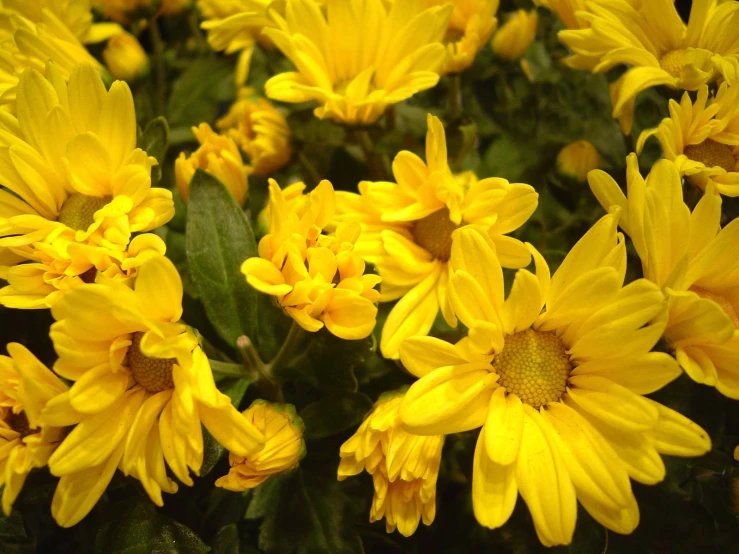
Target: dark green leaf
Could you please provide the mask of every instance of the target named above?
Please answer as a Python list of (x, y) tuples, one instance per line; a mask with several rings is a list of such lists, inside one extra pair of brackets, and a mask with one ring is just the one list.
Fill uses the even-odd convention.
[(234, 97), (233, 69), (230, 63), (224, 59), (208, 58), (196, 60), (189, 64), (187, 68), (176, 82), (169, 100), (167, 111), (167, 118), (172, 128), (188, 127), (206, 121), (213, 121), (218, 114), (219, 104)]
[(164, 164), (167, 151), (169, 144), (169, 127), (166, 119), (160, 116), (150, 121), (139, 138), (139, 142), (138, 146), (149, 155), (157, 159), (159, 165), (153, 167), (151, 175), (152, 181), (152, 186), (158, 185), (161, 180), (162, 174), (162, 164)]
[(353, 341), (340, 339), (329, 333), (325, 328), (317, 333), (309, 335), (309, 343), (304, 352), (294, 359), (290, 366), (280, 370), (280, 378), (284, 380), (290, 379), (303, 381), (328, 392), (353, 392), (357, 390), (357, 380), (353, 370), (368, 358), (376, 350), (376, 344), (372, 336), (365, 339)]
[(239, 554), (240, 550), (239, 546), (240, 542), (239, 539), (238, 528), (236, 524), (230, 524), (220, 529), (213, 540), (211, 554)]
[(255, 239), (250, 225), (243, 212), (224, 186), (215, 178), (198, 169), (192, 181), (188, 205), (186, 247), (189, 273), (195, 283), (209, 320), (222, 338), (235, 347), (237, 338), (244, 335), (257, 338), (257, 292), (247, 284), (239, 269), (243, 261), (257, 255)]
[(22, 517), (17, 510), (14, 510), (9, 517), (5, 517), (0, 511), (0, 537), (7, 538), (15, 538), (13, 539), (24, 538), (27, 536)]
[(351, 393), (343, 395), (323, 398), (306, 406), (299, 414), (305, 425), (305, 431), (304, 436), (306, 440), (318, 439), (330, 436), (351, 428), (360, 423), (372, 407), (372, 400), (364, 394), (358, 393)]
[(100, 527), (95, 540), (95, 553), (100, 554), (203, 554), (210, 550), (191, 529), (160, 514), (148, 499), (140, 498), (133, 498), (111, 507), (111, 520)]

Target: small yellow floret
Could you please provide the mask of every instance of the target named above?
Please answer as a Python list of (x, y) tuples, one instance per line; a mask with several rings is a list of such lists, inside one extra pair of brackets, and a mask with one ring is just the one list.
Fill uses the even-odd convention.
[(106, 205), (112, 200), (112, 196), (97, 197), (80, 194), (74, 194), (65, 201), (60, 210), (58, 221), (75, 230), (80, 230), (85, 231), (94, 221), (94, 214)]
[(128, 364), (134, 378), (138, 384), (151, 393), (155, 393), (174, 388), (174, 383), (172, 375), (172, 370), (175, 359), (171, 358), (166, 359), (149, 357), (143, 354), (140, 349), (140, 343), (143, 335), (140, 331), (132, 334), (132, 343), (129, 348), (128, 353)]
[(450, 258), (452, 245), (452, 234), (458, 227), (450, 218), (450, 213), (447, 208), (443, 208), (413, 223), (413, 234), (416, 240), (417, 244), (426, 250), (439, 260), (446, 261)]
[(716, 167), (720, 167), (728, 172), (733, 172), (737, 163), (734, 157), (732, 148), (730, 146), (716, 142), (710, 139), (701, 143), (693, 145), (686, 146), (683, 153), (691, 160), (700, 162), (709, 168)]

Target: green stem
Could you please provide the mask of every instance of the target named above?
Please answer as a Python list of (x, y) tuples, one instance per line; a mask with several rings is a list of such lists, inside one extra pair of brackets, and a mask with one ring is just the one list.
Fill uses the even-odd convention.
[(309, 185), (317, 185), (321, 180), (321, 176), (315, 166), (302, 150), (298, 154), (298, 158), (305, 171), (307, 179)]
[(448, 115), (450, 122), (453, 122), (461, 119), (463, 113), (462, 102), (461, 77), (461, 73), (457, 73), (450, 76), (449, 98)]
[(156, 115), (164, 115), (166, 103), (166, 71), (164, 55), (164, 45), (159, 28), (157, 19), (153, 18), (150, 22), (149, 28), (152, 42), (155, 77), (155, 103)]
[(271, 375), (269, 364), (265, 364), (261, 359), (252, 341), (247, 336), (243, 335), (237, 339), (237, 346), (241, 353), (246, 375), (258, 374), (258, 378), (257, 385), (261, 391), (262, 395), (268, 399), (280, 402), (284, 401), (283, 393), (280, 385)]
[(198, 15), (196, 11), (192, 10), (188, 17), (188, 23), (190, 27), (192, 35), (195, 37), (197, 46), (199, 51), (205, 53), (210, 51), (209, 45), (200, 27)]
[(304, 335), (304, 331), (297, 322), (293, 321), (287, 336), (280, 349), (271, 362), (267, 366), (267, 374), (274, 380), (275, 369), (279, 370), (282, 366), (287, 364), (295, 350), (301, 342)]
[(361, 148), (365, 157), (365, 161), (369, 168), (373, 180), (385, 180), (385, 172), (381, 160), (374, 151), (374, 146), (368, 131), (365, 129), (357, 129), (354, 134), (356, 142)]

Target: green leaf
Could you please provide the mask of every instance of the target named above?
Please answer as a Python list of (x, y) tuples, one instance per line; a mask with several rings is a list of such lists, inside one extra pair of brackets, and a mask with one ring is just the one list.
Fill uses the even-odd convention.
[(359, 393), (352, 393), (343, 395), (326, 397), (308, 405), (299, 414), (305, 425), (305, 431), (304, 436), (306, 440), (311, 440), (323, 438), (337, 434), (353, 427), (362, 421), (364, 417), (372, 408), (372, 400), (366, 395)]
[(195, 125), (205, 121), (212, 121), (217, 117), (220, 103), (234, 98), (235, 94), (233, 82), (233, 67), (226, 59), (204, 58), (192, 61), (174, 85), (169, 101), (166, 115), (173, 129)]
[(213, 540), (211, 554), (239, 554), (240, 550), (240, 543), (237, 524), (230, 524), (220, 529)]
[(100, 554), (188, 554), (204, 554), (210, 550), (191, 529), (158, 513), (154, 506), (147, 498), (132, 498), (117, 505), (112, 506), (109, 520), (101, 526), (95, 539), (95, 553)]
[(293, 360), (289, 366), (280, 370), (279, 378), (286, 380), (295, 380), (307, 382), (313, 386), (327, 392), (356, 392), (358, 385), (354, 369), (365, 361), (376, 349), (376, 343), (373, 336), (359, 340), (344, 340), (336, 337), (325, 329), (321, 329), (318, 333), (308, 335), (310, 342), (305, 350)]
[(150, 156), (155, 157), (160, 164), (152, 168), (152, 186), (158, 185), (161, 180), (162, 174), (162, 164), (164, 164), (169, 142), (170, 131), (167, 121), (164, 117), (160, 116), (150, 121), (139, 138), (138, 142), (138, 146)]
[(21, 538), (26, 538), (27, 536), (23, 520), (18, 510), (14, 510), (9, 517), (5, 517), (0, 511), (0, 537), (7, 538), (12, 538), (16, 539)]
[(186, 248), (189, 273), (197, 288), (201, 300), (210, 321), (220, 336), (235, 348), (237, 339), (243, 334), (255, 340), (257, 336), (257, 292), (247, 284), (239, 269), (243, 261), (257, 255), (256, 243), (252, 229), (242, 210), (220, 182), (210, 175), (198, 170), (192, 180), (188, 205)]
[[(346, 520), (346, 509), (347, 499), (341, 491), (334, 475), (314, 472), (306, 472), (301, 469), (286, 475), (272, 479), (272, 486), (265, 488), (269, 481), (256, 489), (252, 503), (258, 503), (260, 515), (264, 516), (259, 535), (259, 548), (269, 554), (359, 554), (363, 552), (361, 541)], [(250, 505), (246, 517), (254, 517), (255, 512)]]

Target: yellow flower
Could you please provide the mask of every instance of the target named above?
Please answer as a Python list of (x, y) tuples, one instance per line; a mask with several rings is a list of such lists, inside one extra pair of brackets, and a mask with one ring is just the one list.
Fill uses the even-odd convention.
[(530, 12), (521, 9), (516, 11), (496, 33), (492, 41), (491, 46), (492, 50), (498, 57), (510, 61), (515, 61), (522, 57), (526, 52), (534, 40), (536, 34), (538, 23), (538, 14), (535, 10)]
[(201, 146), (188, 157), (183, 151), (175, 162), (175, 173), (178, 190), (183, 201), (187, 202), (190, 184), (196, 170), (201, 169), (219, 179), (226, 187), (239, 205), (243, 205), (247, 197), (248, 191), (248, 170), (243, 161), (240, 152), (233, 139), (216, 133), (212, 129), (207, 123), (202, 123), (197, 127), (191, 129)]
[(454, 7), (446, 33), (447, 59), (443, 67), (443, 73), (459, 73), (470, 67), (474, 61), (477, 52), (488, 43), (497, 25), (497, 20), (495, 16), (499, 6), (499, 0), (424, 0), (427, 6), (441, 6), (451, 3)]
[(186, 9), (190, 4), (192, 0), (92, 0), (92, 4), (101, 11), (103, 16), (108, 19), (111, 19), (121, 24), (128, 25), (131, 21), (132, 16), (148, 11), (153, 15), (155, 8), (158, 14), (171, 16), (176, 15)]
[(386, 393), (375, 404), (373, 409), (353, 436), (342, 445), (340, 451), (341, 460), (338, 470), (338, 479), (342, 480), (360, 473), (365, 470), (372, 475), (375, 491), (370, 514), (370, 522), (378, 521), (385, 517), (387, 533), (397, 530), (407, 538), (415, 532), (421, 520), (428, 526), (434, 521), (436, 510), (436, 485), (444, 440), (444, 436), (416, 436), (403, 429), (399, 415), (399, 410), (404, 393)]
[(0, 259), (0, 278), (8, 281), (8, 285), (0, 289), (0, 305), (12, 308), (25, 309), (48, 308), (53, 306), (66, 291), (83, 284), (95, 282), (98, 278), (125, 282), (134, 278), (138, 267), (152, 257), (164, 255), (167, 247), (157, 235), (147, 233), (134, 237), (126, 251), (121, 252), (59, 238), (53, 244), (37, 243), (8, 250), (11, 254), (18, 253), (18, 257), (8, 260), (7, 265)]
[(114, 78), (129, 81), (134, 81), (141, 77), (145, 76), (149, 70), (149, 59), (141, 45), (135, 37), (129, 33), (124, 32), (110, 38), (102, 54), (104, 60), (107, 66)]
[(333, 334), (342, 339), (353, 340), (365, 338), (373, 331), (376, 322), (378, 293), (374, 287), (381, 281), (377, 275), (365, 274), (365, 263), (353, 250), (361, 229), (357, 222), (340, 223), (332, 235), (323, 232), (332, 220), (335, 208), (335, 194), (331, 183), (324, 180), (303, 200), (289, 202), (277, 183), (271, 179), (269, 185), (269, 233), (259, 241), (259, 256), (246, 259), (240, 268), (248, 283), (262, 293), (274, 296), (285, 312), (307, 331), (316, 332), (325, 326)]
[(712, 184), (692, 212), (684, 203), (680, 177), (675, 163), (665, 160), (657, 162), (646, 180), (640, 175), (636, 155), (632, 154), (627, 161), (628, 199), (611, 177), (597, 170), (589, 178), (591, 188), (603, 207), (619, 206), (624, 214), (619, 225), (629, 234), (641, 260), (645, 277), (664, 289), (669, 299), (669, 314), (664, 336), (674, 350), (677, 360), (688, 375), (697, 382), (716, 387), (723, 395), (739, 399), (739, 264), (739, 259), (732, 254), (739, 240), (739, 220), (734, 220), (721, 230), (721, 196), (712, 191)]
[(588, 173), (601, 167), (601, 159), (595, 147), (589, 142), (585, 140), (578, 140), (564, 147), (558, 154), (556, 162), (558, 171), (562, 174), (573, 178), (582, 183), (586, 182)]
[(338, 122), (368, 124), (377, 120), (389, 106), (437, 85), (440, 68), (446, 58), (442, 41), (452, 9), (451, 5), (423, 9), (422, 0), (406, 0), (395, 2), (388, 8), (383, 0), (328, 0), (325, 15), (313, 0), (287, 0), (286, 15), (284, 19), (275, 11), (271, 12), (278, 28), (265, 28), (264, 33), (293, 63), (297, 70), (276, 75), (266, 82), (265, 88), (267, 96), (276, 100), (292, 103), (314, 101), (319, 104), (314, 113), (319, 118), (331, 118)]
[(53, 397), (66, 391), (67, 387), (31, 353), (21, 344), (11, 343), (6, 346), (9, 356), (0, 356), (0, 488), (2, 488), (2, 508), (5, 515), (9, 516), (14, 502), (21, 490), (28, 474), (35, 468), (44, 467), (63, 435), (63, 429), (57, 426), (43, 425), (39, 422), (39, 414), (44, 407)]
[(666, 470), (659, 453), (682, 456), (701, 455), (710, 449), (710, 438), (700, 427), (676, 412), (643, 396), (659, 389), (681, 374), (676, 361), (666, 353), (650, 352), (662, 334), (666, 321), (666, 300), (659, 287), (644, 278), (623, 286), (626, 267), (626, 250), (622, 235), (616, 233), (617, 216), (605, 216), (575, 245), (552, 277), (542, 256), (530, 245), (537, 271), (518, 270), (506, 300), (502, 271), (488, 237), (471, 227), (458, 230), (450, 260), (454, 271), (448, 292), (458, 317), (469, 328), (469, 335), (455, 345), (430, 337), (410, 338), (401, 345), (401, 359), (407, 369), (420, 378), (407, 392), (399, 413), (408, 432), (431, 435), (454, 433), (481, 427), (474, 456), (472, 486), (473, 508), (478, 522), (489, 528), (498, 528), (510, 518), (519, 492), (529, 509), (540, 541), (548, 547), (572, 542), (578, 501), (595, 520), (617, 533), (630, 533), (638, 525), (639, 513), (629, 478), (648, 485), (662, 481)]
[(43, 72), (48, 61), (54, 61), (63, 80), (68, 80), (73, 69), (80, 63), (87, 63), (99, 70), (103, 69), (96, 59), (88, 53), (83, 44), (100, 42), (123, 31), (119, 25), (110, 23), (92, 24), (89, 0), (40, 0), (31, 2), (26, 0), (4, 0), (4, 7), (0, 3), (0, 41), (4, 45), (0, 51), (0, 104), (5, 104), (13, 112), (19, 78), (25, 69), (31, 67)]
[(647, 130), (642, 133), (637, 144), (637, 152), (641, 152), (645, 141), (654, 134), (660, 142), (664, 157), (676, 163), (680, 176), (686, 176), (693, 185), (705, 190), (709, 183), (713, 183), (715, 190), (727, 196), (739, 196), (739, 84), (730, 87), (725, 82), (720, 88), (716, 97), (709, 100), (708, 86), (704, 86), (699, 89), (696, 101), (692, 102), (688, 93), (684, 94), (680, 103), (670, 99), (670, 117), (663, 120), (657, 128)]
[(209, 363), (192, 330), (179, 321), (182, 313), (182, 283), (174, 265), (166, 258), (159, 256), (142, 264), (132, 288), (117, 282), (85, 285), (68, 292), (51, 310), (55, 321), (50, 332), (58, 357), (54, 369), (59, 375), (74, 382), (69, 390), (50, 401), (41, 414), (41, 423), (75, 426), (50, 458), (48, 465), (52, 474), (61, 477), (52, 504), (52, 514), (60, 526), (73, 526), (89, 512), (103, 493), (116, 468), (139, 480), (153, 502), (162, 506), (162, 492), (175, 493), (177, 485), (167, 472), (167, 465), (178, 481), (190, 487), (193, 483), (190, 472), (199, 473), (203, 459), (202, 423), (215, 439), (234, 454), (248, 456), (263, 446), (263, 435), (232, 406), (230, 399), (216, 389)]
[(246, 457), (230, 453), (229, 458), (231, 469), (227, 475), (218, 479), (214, 485), (233, 491), (239, 492), (257, 487), (270, 477), (287, 472), (298, 466), (300, 459), (305, 455), (305, 444), (303, 440), (304, 427), (302, 421), (296, 414), (293, 406), (289, 405), (272, 404), (263, 400), (256, 400), (243, 414), (248, 421), (265, 436), (265, 444), (262, 450)]
[(631, 133), (634, 104), (638, 93), (653, 86), (664, 85), (677, 89), (696, 90), (721, 76), (730, 82), (739, 78), (739, 43), (736, 39), (734, 30), (739, 27), (739, 3), (733, 1), (697, 0), (693, 3), (688, 24), (683, 23), (672, 0), (644, 0), (639, 7), (632, 7), (627, 0), (611, 0), (603, 3), (590, 3), (590, 12), (580, 15), (590, 23), (587, 29), (561, 31), (560, 38), (575, 53), (566, 62), (574, 68), (603, 72), (623, 63), (630, 66), (624, 75), (611, 85), (613, 117), (618, 118), (625, 133)]
[(265, 176), (273, 173), (289, 163), (292, 155), (290, 130), (285, 116), (267, 100), (256, 96), (252, 88), (242, 88), (239, 92), (238, 99), (231, 107), (228, 113), (215, 124), (221, 133), (228, 130), (228, 134), (249, 157), (251, 170), (254, 175)]
[[(589, 23), (587, 18), (588, 0), (534, 0), (535, 5), (544, 7), (555, 12), (567, 29), (580, 29), (589, 27)], [(625, 0), (628, 4), (637, 9), (643, 0)]]
[(531, 186), (509, 182), (500, 178), (479, 179), (471, 172), (453, 175), (448, 165), (445, 132), (440, 119), (429, 115), (425, 162), (409, 151), (400, 152), (392, 163), (396, 182), (363, 182), (359, 184), (360, 195), (342, 192), (339, 196), (339, 220), (361, 221), (362, 230), (356, 250), (368, 261), (376, 265), (382, 278), (381, 301), (399, 300), (389, 315), (382, 330), (381, 347), (383, 356), (397, 359), (399, 345), (406, 337), (428, 334), (440, 309), (448, 325), (456, 325), (447, 294), (450, 271), (448, 262), (452, 248), (452, 232), (461, 226), (473, 225), (483, 230), (494, 243), (502, 264), (507, 267), (522, 267), (530, 262), (530, 253), (523, 243), (506, 235), (521, 226), (536, 209), (538, 196)]

